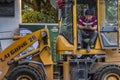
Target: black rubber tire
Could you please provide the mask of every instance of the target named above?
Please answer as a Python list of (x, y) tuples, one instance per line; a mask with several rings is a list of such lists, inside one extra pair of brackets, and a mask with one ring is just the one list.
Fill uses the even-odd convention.
[(93, 80), (105, 80), (105, 77), (110, 74), (113, 73), (119, 76), (120, 78), (120, 66), (113, 64), (110, 64), (106, 65), (98, 69), (95, 73), (93, 77)]
[[(17, 80), (17, 78), (24, 75), (28, 76), (33, 80), (43, 80), (40, 73), (35, 69), (33, 67), (26, 65), (21, 65), (16, 67), (9, 73), (9, 77), (8, 75), (7, 80)], [(29, 79), (28, 78), (28, 80), (29, 80)]]

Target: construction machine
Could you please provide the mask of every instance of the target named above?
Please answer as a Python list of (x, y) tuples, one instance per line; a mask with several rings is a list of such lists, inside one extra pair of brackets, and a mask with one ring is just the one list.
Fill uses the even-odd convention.
[[(119, 48), (120, 40), (120, 32), (119, 28), (120, 24), (120, 14), (119, 16), (120, 10), (120, 0), (60, 0), (56, 1), (52, 0), (51, 2), (56, 9), (58, 9), (58, 13), (59, 13), (58, 17), (59, 29), (59, 34), (56, 41), (56, 54), (60, 54), (60, 60), (59, 60), (55, 62), (52, 60), (50, 42), (49, 30), (46, 28), (39, 30), (35, 32), (22, 37), (20, 36), (14, 37), (14, 39), (18, 39), (17, 40), (4, 50), (0, 53), (0, 80), (5, 80), (3, 79), (12, 80), (54, 80), (53, 77), (54, 69), (53, 65), (56, 64), (60, 67), (60, 79), (65, 80), (120, 80), (120, 46)], [(78, 31), (77, 25), (77, 21), (80, 15), (84, 15), (84, 10), (87, 8), (94, 10), (94, 14), (97, 18), (98, 22), (97, 27), (98, 25), (98, 35), (95, 42), (94, 41), (94, 46), (90, 52), (86, 52), (85, 44), (84, 45), (79, 51), (77, 48), (77, 29)], [(39, 44), (37, 49), (31, 51), (21, 56), (19, 56), (19, 54), (30, 46), (37, 40)], [(29, 61), (23, 59), (29, 56), (32, 55), (32, 59), (33, 60)], [(83, 43), (86, 43), (84, 40), (83, 41)]]

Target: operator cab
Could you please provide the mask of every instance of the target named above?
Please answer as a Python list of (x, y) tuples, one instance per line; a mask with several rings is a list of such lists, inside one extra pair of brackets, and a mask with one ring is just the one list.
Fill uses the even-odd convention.
[[(60, 27), (60, 36), (59, 34), (57, 42), (58, 41), (57, 45), (63, 45), (57, 47), (58, 52), (61, 51), (71, 51), (76, 49), (77, 51), (77, 44), (78, 38), (77, 40), (78, 34), (77, 32), (78, 28), (77, 23), (80, 17), (80, 16), (84, 15), (86, 9), (91, 9), (94, 13), (94, 15), (97, 19), (97, 28), (98, 34), (96, 39), (94, 43), (94, 47), (92, 49), (96, 50), (107, 49), (115, 49), (119, 47), (118, 45), (119, 43), (119, 38), (118, 40), (119, 33), (118, 28), (119, 30), (118, 23), (119, 20), (118, 15), (118, 0), (58, 0), (62, 3), (60, 4), (59, 2), (59, 6), (60, 5), (58, 10), (59, 12), (59, 18), (58, 18), (61, 24)], [(80, 48), (80, 51), (86, 49), (86, 46), (87, 40), (83, 40), (83, 46), (81, 50)]]
[[(98, 37), (100, 37), (100, 39), (101, 44), (102, 48), (118, 48), (118, 41), (119, 43), (118, 38), (118, 0), (77, 0), (77, 21), (79, 20), (80, 16), (85, 15), (86, 8), (87, 9), (88, 9), (92, 10), (94, 14), (92, 15), (96, 17), (98, 22), (97, 26), (98, 28), (97, 27), (98, 33)], [(86, 44), (89, 40), (89, 38), (85, 38), (84, 40), (83, 38), (83, 48), (86, 48)], [(96, 41), (94, 43), (94, 47), (91, 47), (94, 49), (96, 45), (97, 39), (96, 37)], [(98, 2), (98, 6), (97, 4)], [(100, 36), (99, 35), (100, 33)]]

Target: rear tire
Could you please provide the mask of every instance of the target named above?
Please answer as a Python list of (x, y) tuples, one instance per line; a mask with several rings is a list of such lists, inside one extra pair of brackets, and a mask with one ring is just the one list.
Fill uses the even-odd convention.
[(42, 78), (42, 74), (40, 74), (37, 70), (30, 66), (26, 65), (20, 65), (22, 66), (18, 66), (13, 69), (10, 73), (7, 79), (8, 80), (45, 80)]
[(103, 67), (102, 67), (99, 69), (97, 71), (94, 75), (93, 80), (120, 80), (120, 66), (111, 64), (112, 65), (107, 65)]

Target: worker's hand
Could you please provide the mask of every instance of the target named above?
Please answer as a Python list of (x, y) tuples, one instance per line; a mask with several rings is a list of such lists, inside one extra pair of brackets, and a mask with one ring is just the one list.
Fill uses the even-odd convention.
[(97, 28), (90, 26), (88, 26), (88, 29), (91, 30), (95, 30)]
[(91, 26), (84, 26), (84, 29), (89, 30), (93, 30), (93, 27)]
[(92, 26), (88, 26), (89, 30), (90, 29), (94, 28)]
[(84, 29), (88, 29), (88, 26), (84, 26)]
[(84, 29), (89, 30), (91, 29), (90, 26), (84, 26)]

